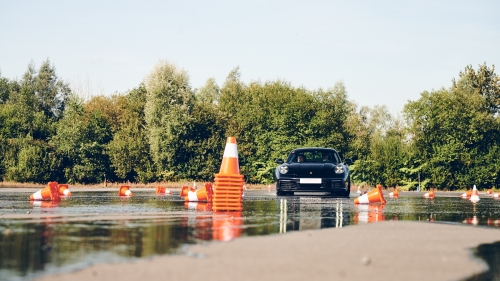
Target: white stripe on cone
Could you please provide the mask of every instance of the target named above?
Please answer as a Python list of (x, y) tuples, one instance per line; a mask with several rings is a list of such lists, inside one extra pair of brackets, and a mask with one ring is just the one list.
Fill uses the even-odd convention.
[(127, 192), (126, 190), (124, 194), (127, 196), (130, 196), (132, 192), (130, 190), (127, 190)]
[(188, 201), (198, 201), (198, 198), (196, 192), (190, 191), (188, 193)]
[(33, 194), (34, 201), (35, 200), (43, 200), (42, 193), (41, 195), (41, 190), (38, 191)]
[(232, 143), (227, 143), (224, 152), (223, 157), (234, 158), (238, 158), (237, 145)]
[(65, 189), (63, 193), (65, 194), (63, 195), (67, 195), (71, 193), (68, 189)]
[(361, 195), (363, 196), (358, 197), (358, 202), (361, 204), (367, 204), (371, 203), (369, 201), (368, 195), (366, 194)]

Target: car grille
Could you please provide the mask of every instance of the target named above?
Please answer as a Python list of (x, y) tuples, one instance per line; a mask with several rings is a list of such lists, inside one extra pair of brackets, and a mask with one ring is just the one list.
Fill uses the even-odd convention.
[(342, 181), (328, 181), (321, 184), (322, 185), (316, 184), (304, 184), (300, 185), (298, 181), (292, 180), (286, 181), (284, 180), (280, 182), (280, 187), (283, 189), (302, 189), (306, 190), (311, 189), (311, 190), (316, 189), (343, 189), (344, 187), (342, 183)]

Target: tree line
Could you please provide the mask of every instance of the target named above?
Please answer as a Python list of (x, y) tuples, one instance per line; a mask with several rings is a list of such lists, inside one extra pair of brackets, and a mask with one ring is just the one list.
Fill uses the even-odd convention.
[(453, 80), (449, 88), (422, 92), (418, 101), (408, 101), (400, 117), (391, 115), (386, 106), (360, 107), (348, 98), (346, 87), (342, 82), (335, 82), (331, 88), (313, 90), (294, 86), (283, 80), (242, 83), (239, 67), (232, 69), (220, 87), (212, 77), (199, 89), (192, 88), (186, 71), (167, 61), (160, 61), (137, 87), (124, 93), (116, 93), (110, 96), (99, 95), (84, 99), (73, 91), (67, 83), (57, 76), (55, 68), (47, 58), (38, 69), (31, 62), (21, 79), (7, 79), (0, 74), (0, 176), (3, 181), (44, 183), (48, 181), (89, 184), (104, 182), (147, 182), (188, 180), (211, 181), (219, 169), (227, 135), (237, 137), (241, 173), (245, 175), (246, 182), (267, 184), (273, 182), (274, 158), (285, 158), (292, 149), (307, 146), (335, 148), (344, 158), (353, 158), (352, 181), (359, 184), (394, 186), (408, 190), (415, 189), (419, 182), (424, 188), (449, 189), (468, 188), (474, 184), (480, 188), (500, 187), (500, 77), (486, 63), (474, 69), (469, 65)]

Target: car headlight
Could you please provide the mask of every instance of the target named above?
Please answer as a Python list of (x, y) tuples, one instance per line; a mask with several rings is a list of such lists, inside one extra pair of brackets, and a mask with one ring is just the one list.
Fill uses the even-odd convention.
[(341, 174), (345, 172), (344, 166), (342, 165), (337, 165), (335, 168), (335, 173), (337, 174)]
[(279, 171), (281, 174), (285, 174), (288, 173), (288, 169), (289, 171), (288, 165), (282, 165), (279, 167)]

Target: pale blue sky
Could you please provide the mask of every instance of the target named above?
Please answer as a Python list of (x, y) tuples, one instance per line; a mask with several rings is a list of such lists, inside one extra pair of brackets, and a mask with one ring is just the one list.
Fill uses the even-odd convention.
[(386, 105), (393, 114), (399, 112), (407, 101), (418, 99), (422, 91), (450, 87), (452, 79), (469, 63), (475, 68), (485, 62), (490, 66), (500, 64), (500, 1), (289, 1), (23, 1), (0, 1), (0, 69), (2, 76), (13, 79), (21, 77), (32, 59), (37, 67), (47, 58), (54, 64), (60, 77), (74, 84), (88, 79), (107, 93), (124, 92), (137, 86), (160, 59), (171, 61), (189, 73), (192, 88), (200, 88), (211, 76), (222, 86), (227, 74), (238, 65), (244, 82), (283, 79), (295, 85), (312, 89), (332, 87), (337, 81), (344, 81), (350, 99), (361, 105)]

